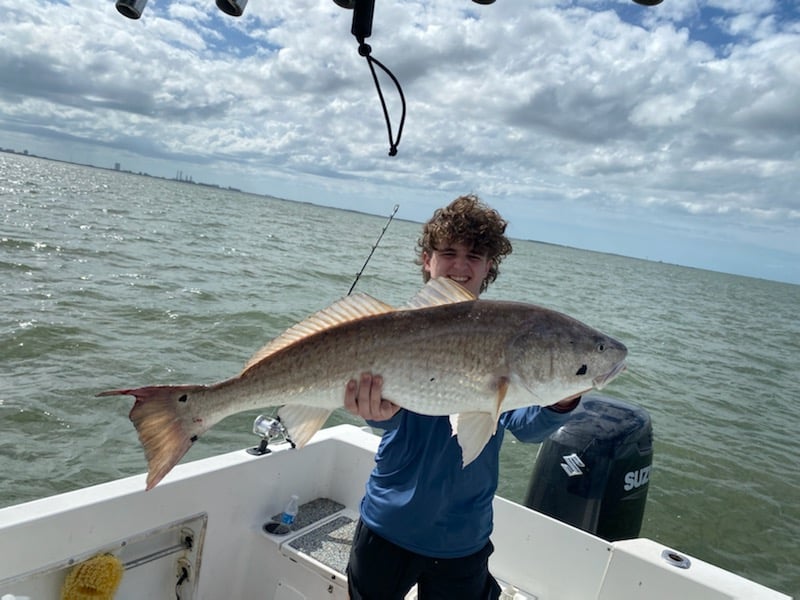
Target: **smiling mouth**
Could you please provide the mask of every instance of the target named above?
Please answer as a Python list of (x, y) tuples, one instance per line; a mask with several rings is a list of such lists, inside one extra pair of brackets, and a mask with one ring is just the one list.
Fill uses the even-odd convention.
[(592, 380), (594, 387), (599, 390), (604, 387), (619, 374), (626, 370), (627, 367), (624, 361), (621, 361), (613, 366), (611, 370), (604, 374), (599, 375)]

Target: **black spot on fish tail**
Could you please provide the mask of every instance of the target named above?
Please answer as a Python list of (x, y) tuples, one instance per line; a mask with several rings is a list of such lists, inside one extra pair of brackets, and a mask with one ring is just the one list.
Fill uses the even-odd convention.
[[(140, 441), (143, 446), (148, 465), (146, 489), (152, 489), (179, 461), (198, 438), (199, 434), (206, 430), (202, 418), (185, 414), (186, 408), (179, 405), (188, 401), (189, 396), (208, 388), (204, 386), (149, 386), (140, 388), (113, 390), (101, 393), (102, 396), (127, 394), (135, 396), (136, 400), (129, 414), (129, 418), (135, 427)], [(190, 432), (198, 433), (190, 438)]]
[(577, 370), (576, 375), (585, 375), (587, 372), (587, 366), (588, 365), (584, 364)]

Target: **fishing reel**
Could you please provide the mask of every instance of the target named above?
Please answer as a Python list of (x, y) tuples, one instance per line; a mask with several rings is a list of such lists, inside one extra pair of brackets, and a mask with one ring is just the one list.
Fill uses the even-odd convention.
[(259, 446), (247, 449), (247, 453), (258, 456), (270, 453), (272, 451), (267, 447), (271, 443), (289, 442), (294, 448), (294, 443), (289, 439), (288, 432), (279, 419), (266, 416), (262, 414), (257, 416), (254, 421), (252, 430), (254, 434), (262, 438)]

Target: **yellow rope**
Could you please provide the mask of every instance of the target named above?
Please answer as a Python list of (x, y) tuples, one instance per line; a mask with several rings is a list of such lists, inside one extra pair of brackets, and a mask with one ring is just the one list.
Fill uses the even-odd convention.
[(110, 554), (102, 554), (93, 557), (73, 567), (66, 577), (62, 589), (61, 600), (112, 600), (123, 576), (124, 568), (121, 562), (117, 557)]

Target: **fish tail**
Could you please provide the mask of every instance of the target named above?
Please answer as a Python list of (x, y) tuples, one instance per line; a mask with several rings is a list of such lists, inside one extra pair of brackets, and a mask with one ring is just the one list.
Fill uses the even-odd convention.
[(185, 385), (181, 386), (152, 386), (133, 389), (121, 389), (102, 392), (97, 396), (132, 395), (137, 399), (128, 416), (137, 430), (139, 439), (143, 447), (148, 466), (146, 489), (150, 491), (178, 463), (201, 433), (207, 430), (210, 426), (203, 423), (202, 419), (193, 418), (188, 407), (192, 403), (188, 402), (192, 394), (208, 388), (204, 386)]

